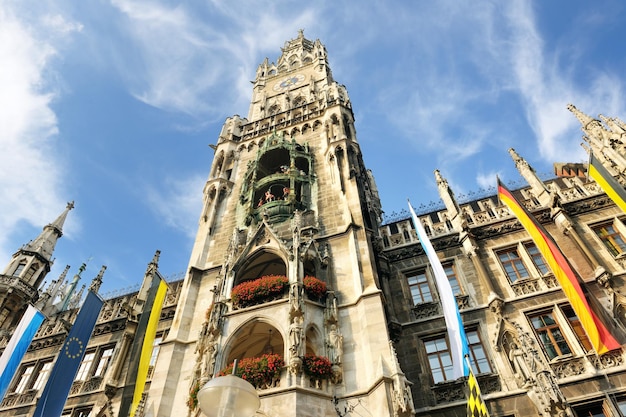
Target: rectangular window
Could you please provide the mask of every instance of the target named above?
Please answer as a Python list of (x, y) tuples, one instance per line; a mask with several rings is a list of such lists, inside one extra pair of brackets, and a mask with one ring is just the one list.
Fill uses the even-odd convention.
[(455, 268), (453, 263), (443, 265), (443, 268), (446, 274), (450, 284), (452, 291), (455, 296), (463, 295), (462, 289), (458, 280)]
[(38, 390), (38, 391), (42, 389), (47, 381), (49, 375), (52, 368), (53, 363), (50, 359), (50, 361), (44, 362), (39, 364), (39, 369), (35, 381), (32, 386), (32, 389)]
[(155, 337), (153, 344), (152, 352), (149, 365), (150, 367), (154, 367), (155, 364), (160, 350), (160, 344), (163, 339), (163, 335), (158, 335), (160, 336)]
[(529, 276), (528, 272), (521, 258), (517, 246), (499, 251), (497, 253), (498, 258), (504, 269), (507, 276), (512, 284), (513, 283), (520, 279), (528, 278)]
[(442, 336), (434, 339), (426, 340), (424, 343), (434, 383), (438, 383), (443, 382), (451, 378), (453, 369), (452, 360), (448, 344), (446, 338)]
[(587, 405), (573, 408), (577, 417), (607, 417), (604, 411), (602, 404), (594, 404), (592, 405)]
[(110, 346), (100, 350), (98, 364), (95, 371), (93, 375), (95, 377), (103, 377), (110, 363), (114, 350), (114, 346)]
[(416, 273), (408, 277), (407, 279), (413, 302), (415, 305), (427, 302), (432, 302), (433, 300), (432, 295), (425, 270)]
[(77, 373), (74, 381), (85, 381), (89, 379), (90, 373), (95, 357), (95, 351), (91, 351), (86, 353), (80, 365)]
[(554, 311), (548, 311), (530, 316), (529, 318), (544, 349), (550, 360), (563, 355), (571, 354), (571, 350), (555, 317)]
[(545, 260), (536, 245), (532, 242), (524, 243), (524, 247), (525, 247), (533, 263), (542, 275), (546, 275), (549, 271), (550, 272)]
[(569, 322), (580, 344), (582, 345), (586, 352), (592, 351), (592, 346), (590, 341), (584, 329), (580, 320), (576, 315), (573, 309), (570, 305), (566, 305), (561, 308), (565, 316)]
[(619, 230), (617, 230), (613, 222), (605, 223), (600, 225), (592, 226), (592, 228), (596, 234), (600, 239), (605, 246), (613, 256), (617, 256), (626, 251), (626, 243)]
[(468, 330), (466, 332), (470, 353), (470, 361), (474, 374), (492, 373), (492, 370), (479, 334), (477, 330)]
[(21, 372), (17, 383), (15, 386), (14, 392), (19, 394), (23, 393), (30, 388), (29, 384), (33, 373), (35, 369), (35, 364), (31, 364), (23, 367)]

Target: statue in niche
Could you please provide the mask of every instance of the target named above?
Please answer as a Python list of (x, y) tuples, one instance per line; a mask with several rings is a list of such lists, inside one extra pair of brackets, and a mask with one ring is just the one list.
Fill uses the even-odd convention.
[(329, 357), (331, 363), (336, 364), (342, 364), (343, 342), (343, 336), (339, 331), (336, 324), (331, 324), (326, 343), (327, 345)]
[(215, 336), (211, 334), (210, 337), (210, 341), (205, 353), (204, 363), (203, 365), (202, 376), (208, 378), (212, 377), (214, 370), (218, 351), (217, 346), (217, 341), (215, 340)]
[(295, 315), (292, 319), (290, 326), (289, 334), (290, 346), (290, 352), (292, 356), (301, 356), (301, 352), (303, 333), (303, 318), (299, 315)]
[(515, 377), (520, 383), (522, 388), (528, 387), (532, 382), (533, 378), (530, 370), (527, 363), (526, 358), (526, 353), (520, 348), (516, 342), (512, 342), (510, 346), (509, 355), (509, 359), (513, 367)]

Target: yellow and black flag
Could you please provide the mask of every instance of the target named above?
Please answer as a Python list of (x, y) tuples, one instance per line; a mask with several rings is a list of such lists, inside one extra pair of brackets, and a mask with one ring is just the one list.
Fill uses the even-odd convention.
[(474, 374), (470, 366), (468, 381), (468, 389), (469, 389), (467, 405), (467, 417), (489, 417), (486, 405), (482, 398), (479, 386)]
[(153, 275), (151, 284), (143, 310), (140, 316), (130, 354), (129, 368), (120, 406), (119, 417), (134, 417), (138, 406), (141, 400), (147, 378), (152, 350), (161, 311), (167, 290), (167, 286), (166, 282), (159, 272), (155, 271)]
[(594, 179), (600, 186), (605, 193), (626, 213), (626, 191), (622, 185), (615, 179), (595, 156), (591, 153), (588, 173), (590, 177)]

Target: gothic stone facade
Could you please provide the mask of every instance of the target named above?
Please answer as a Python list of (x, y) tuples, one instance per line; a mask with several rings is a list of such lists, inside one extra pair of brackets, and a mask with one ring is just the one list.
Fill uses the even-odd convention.
[[(196, 238), (184, 280), (173, 285), (161, 319), (150, 377), (139, 414), (162, 417), (203, 415), (194, 400), (199, 388), (238, 358), (262, 400), (257, 416), (465, 416), (465, 381), (449, 379), (449, 342), (431, 270), (407, 216), (381, 223), (382, 211), (373, 175), (365, 168), (357, 140), (352, 109), (346, 88), (334, 80), (322, 42), (307, 40), (302, 33), (286, 43), (276, 64), (265, 60), (257, 69), (248, 117), (228, 117), (214, 147), (215, 155), (203, 193), (204, 200)], [(420, 218), (429, 233), (454, 290), (470, 342), (473, 366), (492, 416), (617, 415), (626, 407), (626, 372), (622, 349), (596, 356), (556, 280), (517, 220), (491, 195), (460, 203), (439, 171), (434, 174), (444, 206), (420, 211)], [(515, 192), (553, 235), (580, 276), (591, 298), (617, 333), (624, 327), (624, 215), (593, 182), (578, 175), (585, 167), (559, 164), (559, 174), (576, 173), (543, 183), (524, 159), (511, 150), (512, 160), (529, 185)], [(89, 350), (66, 405), (66, 417), (116, 416), (137, 313), (133, 294), (108, 301), (89, 346)], [(47, 371), (75, 313), (74, 309), (51, 318), (41, 329), (0, 407), (3, 416), (25, 416), (32, 412)], [(18, 252), (3, 274), (3, 328), (10, 333), (26, 303), (31, 302), (45, 272), (67, 211), (42, 233), (43, 245)], [(593, 119), (570, 107), (582, 124), (586, 142), (620, 180), (626, 165), (623, 148), (624, 124), (617, 119)], [(22, 282), (23, 292), (9, 294), (8, 283)]]

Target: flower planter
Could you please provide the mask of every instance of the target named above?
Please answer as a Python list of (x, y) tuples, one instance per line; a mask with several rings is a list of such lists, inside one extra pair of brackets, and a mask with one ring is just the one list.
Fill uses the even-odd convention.
[[(257, 358), (245, 358), (239, 361), (237, 366), (236, 375), (249, 382), (257, 389), (264, 389), (278, 386), (280, 382), (280, 374), (285, 363), (281, 356), (277, 354), (265, 354)], [(219, 372), (217, 376), (232, 374), (233, 364), (231, 364)]]
[(324, 301), (327, 293), (327, 288), (326, 283), (322, 281), (317, 278), (310, 276), (305, 276), (303, 282), (304, 286), (304, 290), (308, 297), (310, 299), (314, 301)]
[(280, 275), (269, 275), (253, 280), (244, 282), (234, 287), (231, 292), (231, 300), (234, 308), (242, 308), (266, 302), (274, 299), (281, 298), (287, 288), (288, 280), (286, 276)]

